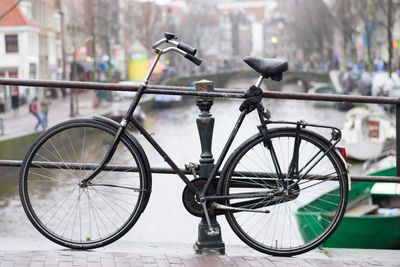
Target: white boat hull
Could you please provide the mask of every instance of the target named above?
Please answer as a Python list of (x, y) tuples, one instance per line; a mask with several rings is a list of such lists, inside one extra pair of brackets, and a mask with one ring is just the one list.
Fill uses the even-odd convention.
[(368, 142), (356, 143), (349, 144), (344, 142), (344, 146), (345, 146), (348, 157), (359, 160), (367, 160), (371, 158), (379, 156), (382, 152), (383, 148), (383, 144), (377, 143)]
[(362, 160), (367, 160), (379, 156), (383, 151), (388, 141), (394, 139), (396, 135), (396, 132), (394, 124), (392, 120), (383, 115), (374, 113), (372, 110), (357, 107), (348, 111), (346, 115), (347, 121), (346, 121), (342, 130), (342, 142), (346, 149), (347, 155), (353, 159)]

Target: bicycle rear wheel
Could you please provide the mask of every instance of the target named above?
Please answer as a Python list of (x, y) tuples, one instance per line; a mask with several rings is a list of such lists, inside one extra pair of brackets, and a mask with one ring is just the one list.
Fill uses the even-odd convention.
[(143, 210), (149, 194), (148, 188), (149, 178), (141, 153), (127, 136), (123, 135), (115, 152), (106, 169), (102, 171), (86, 186), (79, 183), (86, 177), (98, 166), (112, 142), (116, 133), (116, 129), (106, 124), (87, 119), (79, 119), (62, 123), (50, 129), (42, 134), (33, 145), (27, 154), (22, 166), (20, 174), (20, 197), (26, 214), (36, 229), (49, 239), (61, 245), (76, 249), (86, 249), (100, 247), (115, 241), (126, 233), (135, 223)]
[[(222, 191), (224, 195), (248, 193), (252, 194), (258, 193), (257, 197), (240, 198), (227, 200), (227, 205), (254, 210), (250, 212), (242, 212), (226, 211), (226, 217), (233, 230), (241, 240), (258, 251), (277, 256), (290, 256), (306, 252), (320, 245), (333, 233), (344, 214), (347, 201), (347, 173), (342, 160), (334, 150), (328, 150), (330, 143), (318, 135), (302, 129), (299, 133), (299, 148), (298, 171), (289, 172), (295, 144), (296, 129), (290, 128), (278, 128), (269, 131), (273, 147), (277, 158), (275, 165), (270, 152), (264, 145), (264, 139), (262, 135), (257, 135), (245, 143), (232, 155), (225, 172)], [(277, 166), (280, 168), (284, 181), (278, 179), (279, 173)]]

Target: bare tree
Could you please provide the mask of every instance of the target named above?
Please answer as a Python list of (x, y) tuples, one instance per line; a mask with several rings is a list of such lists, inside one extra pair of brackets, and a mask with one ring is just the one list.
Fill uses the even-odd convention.
[(288, 17), (291, 18), (290, 22), (292, 39), (301, 46), (305, 56), (308, 57), (316, 57), (316, 59), (320, 61), (330, 59), (332, 52), (333, 29), (332, 31), (333, 18), (330, 10), (322, 0), (287, 0), (292, 7), (296, 7), (288, 10)]
[(350, 54), (354, 61), (357, 61), (357, 55), (355, 50), (355, 46), (354, 35), (356, 31), (355, 26), (356, 28), (356, 17), (354, 13), (353, 1), (349, 0), (335, 0), (333, 7), (333, 11), (335, 15), (336, 24), (341, 34), (342, 38), (342, 46), (344, 58), (343, 59), (345, 63)]
[(359, 1), (354, 1), (356, 6), (356, 10), (358, 11), (358, 15), (362, 22), (363, 26), (363, 30), (365, 38), (365, 43), (367, 50), (367, 63), (368, 71), (372, 71), (373, 67), (372, 50), (372, 46), (373, 34), (376, 26), (375, 21), (376, 23), (376, 10), (375, 8), (376, 4), (376, 0), (357, 0)]
[(393, 29), (396, 18), (397, 6), (394, 2), (393, 0), (381, 0), (376, 2), (378, 6), (385, 16), (386, 20), (382, 22), (386, 30), (387, 36), (387, 46), (389, 58), (388, 59), (388, 69), (389, 77), (393, 76), (392, 75), (392, 71), (393, 47)]
[(210, 12), (213, 7), (205, 6), (197, 2), (193, 1), (188, 3), (190, 11), (185, 15), (181, 24), (186, 26), (181, 29), (182, 37), (185, 41), (194, 46), (198, 49), (198, 54), (201, 58), (215, 43), (216, 36), (214, 36), (210, 30), (210, 28), (219, 22), (214, 21), (219, 17), (215, 13), (218, 11), (214, 9)]
[(146, 50), (148, 55), (152, 55), (152, 51), (151, 47), (155, 40), (158, 40), (164, 31), (167, 31), (162, 19), (161, 15), (162, 13), (159, 6), (154, 3), (149, 1), (150, 2), (135, 2), (133, 6), (133, 10), (135, 19), (134, 24), (135, 22), (135, 35), (138, 41), (143, 45)]

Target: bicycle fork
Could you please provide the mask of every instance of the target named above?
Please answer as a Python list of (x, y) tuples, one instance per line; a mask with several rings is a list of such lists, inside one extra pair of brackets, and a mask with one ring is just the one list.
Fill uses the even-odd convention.
[(82, 188), (83, 187), (87, 186), (101, 171), (108, 163), (110, 161), (116, 150), (120, 141), (121, 137), (124, 133), (141, 98), (141, 97), (146, 89), (150, 78), (162, 54), (160, 50), (156, 50), (157, 55), (152, 64), (144, 81), (140, 85), (136, 94), (129, 108), (121, 122), (117, 132), (112, 143), (106, 153), (104, 157), (98, 167), (87, 177), (82, 180), (79, 184)]
[(78, 184), (82, 187), (87, 186), (102, 170), (109, 162), (113, 156), (119, 144), (120, 140), (126, 129), (136, 108), (143, 93), (147, 86), (146, 83), (142, 83), (139, 87), (138, 91), (133, 100), (132, 103), (123, 119), (122, 120), (115, 136), (106, 153), (98, 167)]

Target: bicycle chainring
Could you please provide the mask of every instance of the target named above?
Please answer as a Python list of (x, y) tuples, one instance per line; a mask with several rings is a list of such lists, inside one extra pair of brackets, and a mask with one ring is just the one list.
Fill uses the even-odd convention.
[[(204, 210), (200, 202), (197, 198), (197, 196), (193, 193), (188, 185), (187, 184), (183, 191), (182, 195), (182, 199), (184, 206), (189, 213), (197, 217), (204, 217)], [(193, 180), (192, 179), (191, 184), (200, 191), (202, 191), (208, 179), (204, 178), (197, 178)], [(217, 182), (213, 182), (213, 184), (209, 186), (209, 188), (207, 192), (206, 191), (206, 195), (215, 195), (216, 188), (217, 184)], [(209, 208), (208, 204), (207, 207)]]

